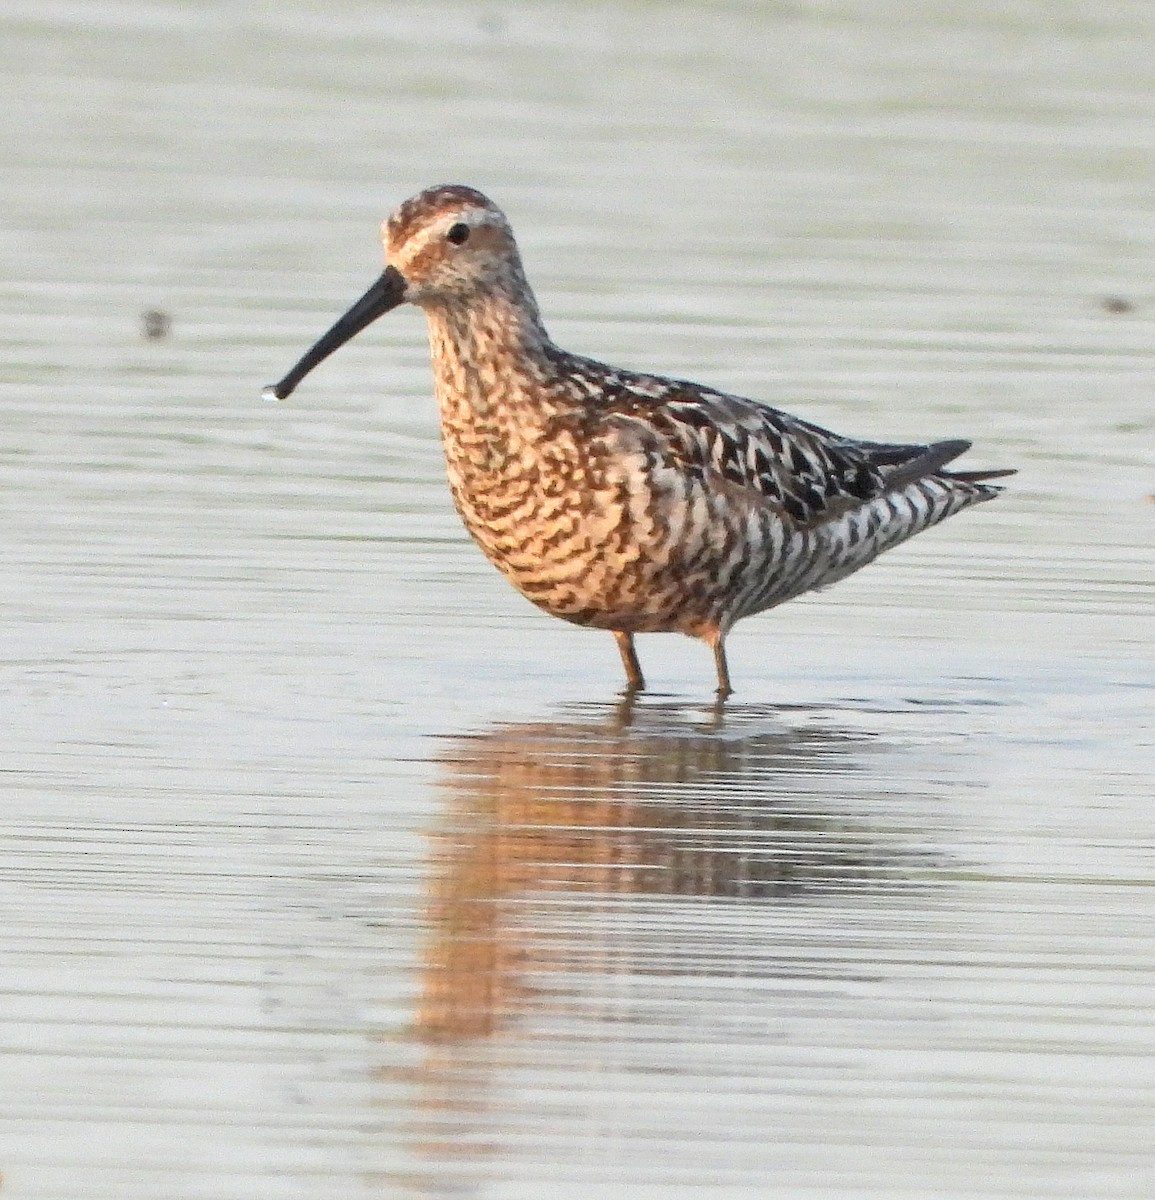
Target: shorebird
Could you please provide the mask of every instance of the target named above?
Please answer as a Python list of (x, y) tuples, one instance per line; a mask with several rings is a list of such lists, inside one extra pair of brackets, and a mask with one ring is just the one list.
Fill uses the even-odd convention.
[(948, 471), (945, 466), (971, 446), (955, 439), (926, 444), (880, 443), (845, 437), (758, 402), (685, 381), (612, 367), (558, 348), (546, 332), (508, 220), (490, 199), (468, 186), (448, 185), (429, 188), (403, 203), (381, 227), (387, 266), (368, 290), (264, 396), (284, 400), (316, 365), (373, 321), (406, 301), (425, 310), (449, 485), (459, 514), (482, 551), (522, 594), (552, 616), (614, 633), (631, 693), (645, 686), (634, 643), (636, 633), (676, 631), (701, 639), (713, 649), (719, 697), (732, 692), (724, 641), (734, 622), (851, 575), (886, 550), (971, 505), (993, 498), (1002, 490), (986, 482), (1012, 470)]

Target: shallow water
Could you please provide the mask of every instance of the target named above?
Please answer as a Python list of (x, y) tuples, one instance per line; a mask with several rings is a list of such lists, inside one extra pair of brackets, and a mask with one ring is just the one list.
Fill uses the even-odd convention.
[[(1155, 23), (1148, 6), (888, 4), (523, 6), (183, 5), (10, 3), (0, 21), (2, 239), (0, 680), (8, 730), (0, 760), (0, 1169), (5, 1197), (32, 1198), (446, 1197), (1147, 1197), (1155, 1188), (1155, 619), (1155, 412), (1151, 398)], [(490, 570), (459, 528), (444, 486), (421, 320), (400, 311), (344, 349), (280, 407), (257, 399), (379, 270), (375, 224), (404, 195), (446, 178), (482, 186), (511, 213), (551, 331), (567, 348), (740, 390), (862, 437), (974, 437), (973, 465), (1019, 466), (1005, 497), (906, 545), (843, 585), (742, 624), (730, 640), (735, 700), (715, 707), (708, 651), (680, 638), (639, 639), (654, 693), (625, 705), (613, 640), (539, 617)], [(144, 341), (139, 316), (150, 306), (172, 313), (169, 337)]]

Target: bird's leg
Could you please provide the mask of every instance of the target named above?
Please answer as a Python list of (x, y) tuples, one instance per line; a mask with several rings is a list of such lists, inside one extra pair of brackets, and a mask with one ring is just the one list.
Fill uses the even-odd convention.
[(632, 692), (645, 690), (645, 684), (633, 640), (633, 634), (627, 631), (613, 630), (627, 678), (627, 691)]
[(704, 638), (713, 651), (718, 683), (717, 694), (720, 700), (726, 699), (732, 692), (724, 645), (724, 634), (721, 628), (715, 626), (706, 633)]

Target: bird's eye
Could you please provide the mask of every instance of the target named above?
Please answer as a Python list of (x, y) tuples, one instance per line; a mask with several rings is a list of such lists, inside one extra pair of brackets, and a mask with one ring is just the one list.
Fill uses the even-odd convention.
[(466, 242), (470, 234), (470, 227), (464, 223), (459, 222), (451, 225), (446, 234), (447, 240), (456, 245), (460, 245)]

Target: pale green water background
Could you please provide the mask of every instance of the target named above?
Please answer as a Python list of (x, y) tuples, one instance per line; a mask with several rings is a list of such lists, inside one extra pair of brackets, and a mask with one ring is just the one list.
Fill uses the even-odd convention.
[[(0, 530), (0, 1172), (10, 1200), (341, 1198), (1149, 1197), (1155, 1193), (1155, 442), (1155, 8), (1145, 2), (638, 4), (9, 3), (0, 17)], [(838, 588), (741, 625), (731, 642), (737, 696), (717, 717), (706, 650), (660, 636), (639, 645), (655, 693), (623, 712), (613, 641), (540, 617), (480, 559), (453, 515), (443, 479), (422, 320), (396, 312), (325, 365), (282, 407), (257, 398), (379, 271), (376, 224), (405, 195), (442, 180), (479, 185), (510, 212), (552, 332), (568, 348), (744, 391), (863, 437), (975, 437), (972, 465), (1020, 467), (1004, 498), (910, 543)], [(173, 314), (171, 337), (145, 343), (138, 314), (154, 304)]]

